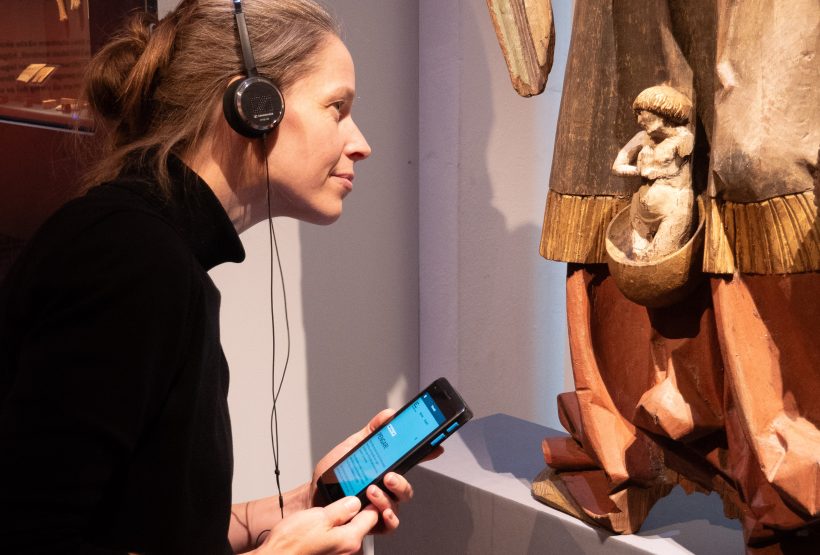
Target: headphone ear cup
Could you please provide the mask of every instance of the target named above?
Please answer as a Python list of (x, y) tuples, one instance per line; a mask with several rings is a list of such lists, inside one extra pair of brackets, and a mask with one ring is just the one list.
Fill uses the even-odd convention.
[(257, 138), (274, 129), (284, 116), (284, 98), (276, 85), (269, 80), (260, 76), (253, 76), (243, 79), (237, 80), (228, 85), (223, 96), (223, 112), (228, 123), (237, 133), (249, 138)]
[(232, 129), (241, 135), (250, 138), (254, 138), (260, 136), (261, 134), (250, 128), (239, 113), (237, 106), (236, 92), (244, 80), (238, 79), (229, 84), (223, 95), (223, 112), (226, 120)]
[(242, 119), (239, 115), (239, 112), (236, 108), (236, 90), (242, 82), (241, 78), (230, 84), (222, 96), (222, 111), (225, 115), (225, 119), (234, 131), (244, 136), (247, 136), (248, 130), (243, 124)]

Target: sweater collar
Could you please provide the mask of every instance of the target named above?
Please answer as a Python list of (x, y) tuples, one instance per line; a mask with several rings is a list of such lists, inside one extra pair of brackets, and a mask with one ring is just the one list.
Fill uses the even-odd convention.
[(158, 209), (161, 214), (177, 231), (190, 248), (198, 261), (206, 271), (225, 262), (242, 262), (245, 258), (245, 251), (234, 226), (215, 194), (205, 181), (175, 156), (170, 156), (168, 162), (168, 167), (171, 183), (170, 195), (162, 194), (159, 186), (153, 179), (150, 187), (145, 187), (146, 176), (137, 176), (137, 181), (142, 182), (132, 188)]
[(213, 191), (197, 174), (176, 157), (170, 157), (169, 162), (169, 172), (175, 186), (172, 192), (172, 198), (166, 209), (185, 240), (191, 247), (196, 257), (206, 271), (224, 262), (242, 262), (245, 258), (245, 251), (232, 222)]

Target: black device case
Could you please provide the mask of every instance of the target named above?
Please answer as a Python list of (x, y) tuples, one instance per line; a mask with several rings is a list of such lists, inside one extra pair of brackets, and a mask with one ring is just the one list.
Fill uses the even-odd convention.
[[(384, 476), (389, 472), (394, 472), (403, 475), (427, 456), (450, 435), (459, 429), (472, 418), (473, 414), (469, 407), (460, 395), (445, 378), (438, 378), (429, 386), (421, 391), (400, 409), (386, 422), (371, 434), (365, 438), (349, 451), (327, 471), (320, 478), (317, 484), (317, 489), (325, 505), (331, 503), (345, 496), (338, 483), (325, 484), (322, 480), (324, 476), (333, 471), (339, 464), (371, 438), (385, 428), (399, 414), (406, 410), (426, 392), (438, 389), (445, 395), (452, 395), (463, 408), (459, 413), (448, 418), (412, 450), (410, 451), (392, 467), (388, 467), (373, 483), (389, 494), (383, 483)], [(357, 496), (361, 501), (363, 506), (369, 503), (366, 497), (366, 487)], [(444, 437), (436, 441), (442, 434)]]

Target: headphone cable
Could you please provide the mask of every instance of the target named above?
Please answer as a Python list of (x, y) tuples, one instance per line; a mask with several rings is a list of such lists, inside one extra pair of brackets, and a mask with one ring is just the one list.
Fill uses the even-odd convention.
[[(279, 441), (277, 403), (288, 367), (290, 356), (291, 344), (287, 302), (285, 283), (278, 246), (272, 219), (270, 180), (266, 141), (266, 132), (261, 138), (262, 154), (265, 166), (266, 180), (266, 195), (269, 248), (269, 291), (271, 326), (272, 351), (271, 362), (272, 388), (272, 405), (270, 423), (271, 443), (274, 461), (276, 482), (280, 512), (281, 517), (284, 518), (284, 503), (280, 480), (279, 457), (280, 452)], [(273, 296), (274, 280), (274, 258), (277, 264), (282, 287), (286, 332), (286, 356), (282, 374), (278, 386), (276, 385), (275, 372), (276, 347), (275, 326), (275, 317)]]

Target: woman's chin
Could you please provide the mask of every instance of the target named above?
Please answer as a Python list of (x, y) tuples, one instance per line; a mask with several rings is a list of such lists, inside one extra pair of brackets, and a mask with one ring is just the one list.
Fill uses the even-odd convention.
[(297, 203), (293, 202), (281, 205), (275, 215), (281, 217), (286, 217), (312, 224), (319, 225), (329, 225), (335, 222), (341, 217), (343, 209), (342, 200), (338, 198), (323, 202), (316, 202), (312, 203), (306, 202)]
[(325, 226), (336, 222), (342, 215), (341, 205), (338, 210), (330, 211), (316, 211), (299, 218), (301, 220), (312, 224)]

